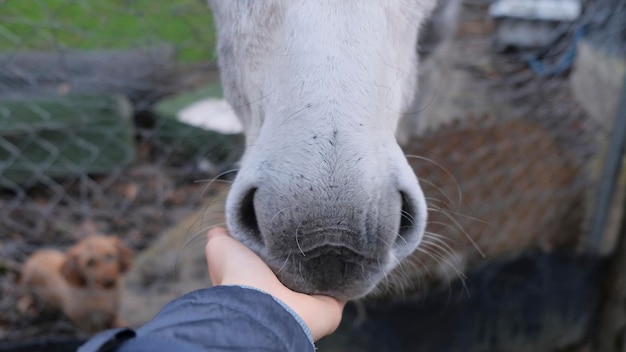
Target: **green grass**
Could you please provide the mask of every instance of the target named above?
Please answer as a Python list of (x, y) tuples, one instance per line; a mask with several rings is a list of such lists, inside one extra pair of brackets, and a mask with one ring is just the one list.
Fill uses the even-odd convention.
[(214, 59), (215, 35), (211, 13), (205, 0), (18, 0), (0, 0), (0, 52), (32, 50), (48, 50), (71, 49), (87, 50), (104, 49), (124, 49), (168, 43), (173, 44), (178, 50), (178, 59), (183, 62), (198, 62)]

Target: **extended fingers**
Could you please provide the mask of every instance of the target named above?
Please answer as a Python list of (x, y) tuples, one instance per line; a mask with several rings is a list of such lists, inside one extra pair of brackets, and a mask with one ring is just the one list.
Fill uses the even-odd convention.
[(210, 277), (213, 285), (243, 285), (258, 288), (273, 295), (288, 305), (301, 316), (310, 329), (315, 340), (332, 333), (339, 325), (345, 302), (338, 301), (331, 297), (316, 295), (311, 296), (292, 291), (281, 284), (271, 269), (253, 252), (241, 243), (230, 236), (224, 228), (215, 228), (210, 230), (207, 236), (206, 254)]
[(308, 309), (308, 312), (300, 314), (306, 314), (307, 316), (305, 320), (309, 326), (312, 334), (315, 341), (336, 331), (341, 321), (342, 313), (345, 306), (345, 302), (337, 300), (328, 296), (315, 295), (310, 297), (315, 300), (315, 303), (307, 306), (313, 309)]

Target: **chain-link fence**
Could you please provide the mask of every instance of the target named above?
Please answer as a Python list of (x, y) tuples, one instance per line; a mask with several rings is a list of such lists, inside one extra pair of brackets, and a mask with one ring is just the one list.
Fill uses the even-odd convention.
[(35, 246), (56, 241), (77, 223), (89, 218), (102, 220), (107, 233), (127, 234), (138, 229), (149, 238), (176, 220), (168, 209), (172, 206), (193, 208), (203, 185), (190, 182), (211, 177), (191, 161), (209, 151), (205, 147), (193, 153), (185, 143), (193, 145), (194, 130), (178, 129), (154, 116), (155, 103), (166, 96), (217, 81), (213, 61), (214, 32), (209, 9), (201, 1), (151, 2), (97, 1), (93, 2), (60, 0), (40, 2), (3, 1), (0, 5), (0, 83), (1, 110), (0, 129), (0, 183), (2, 187), (0, 231), (5, 239), (4, 255), (20, 257), (22, 249), (9, 245), (11, 239), (28, 238), (28, 244)]
[(121, 236), (136, 252), (144, 248), (165, 229), (178, 223), (187, 215), (202, 208), (211, 193), (207, 188), (208, 182), (236, 159), (237, 150), (221, 150), (213, 144), (222, 137), (179, 122), (176, 118), (177, 101), (164, 99), (185, 92), (201, 92), (205, 95), (220, 96), (214, 53), (215, 37), (210, 11), (204, 1), (115, 1), (48, 0), (42, 1), (0, 1), (0, 278), (0, 310), (0, 339), (27, 341), (35, 337), (77, 335), (76, 329), (58, 317), (40, 319), (18, 311), (19, 291), (15, 281), (20, 267), (29, 254), (42, 247), (66, 248), (78, 239), (77, 228), (86, 221), (93, 223), (99, 232)]
[[(0, 318), (0, 341), (78, 334), (69, 324), (44, 325), (41, 320), (25, 319), (18, 314), (15, 281), (21, 264), (31, 252), (43, 246), (66, 247), (77, 239), (76, 230), (84, 221), (93, 221), (101, 232), (122, 236), (136, 251), (147, 247), (165, 228), (176, 225), (189, 214), (199, 211), (211, 194), (208, 180), (229, 171), (240, 152), (240, 136), (222, 136), (179, 122), (176, 113), (184, 105), (199, 98), (221, 95), (214, 63), (214, 31), (208, 7), (201, 1), (169, 1), (75, 0), (34, 1), (0, 0), (0, 289), (0, 309), (12, 313)], [(582, 15), (574, 21), (549, 23), (550, 42), (527, 49), (493, 42), (511, 19), (489, 17), (487, 0), (465, 0), (455, 38), (434, 50), (423, 64), (422, 97), (418, 100), (416, 133), (403, 145), (428, 197), (430, 221), (424, 247), (426, 254), (416, 257), (411, 268), (427, 268), (422, 276), (448, 280), (464, 275), (457, 272), (485, 261), (540, 248), (549, 251), (562, 248), (606, 253), (612, 248), (621, 216), (616, 205), (623, 200), (624, 180), (618, 181), (611, 200), (601, 199), (596, 191), (604, 180), (603, 170), (620, 90), (604, 82), (620, 80), (626, 49), (626, 5), (620, 0), (585, 1)], [(608, 202), (611, 214), (602, 230), (599, 245), (588, 244), (599, 202)], [(513, 19), (521, 27), (524, 19)], [(418, 287), (425, 280), (414, 280)]]

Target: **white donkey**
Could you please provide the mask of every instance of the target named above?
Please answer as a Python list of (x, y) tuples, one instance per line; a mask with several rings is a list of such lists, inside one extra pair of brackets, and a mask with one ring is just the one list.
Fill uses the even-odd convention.
[(417, 180), (394, 136), (399, 119), (410, 105), (416, 94), (417, 64), (416, 44), (420, 25), (433, 9), (436, 0), (209, 0), (217, 23), (219, 60), (225, 95), (244, 125), (247, 145), (240, 169), (227, 200), (227, 222), (232, 234), (263, 258), (275, 271), (285, 285), (301, 292), (331, 295), (343, 299), (354, 299), (370, 293), (399, 263), (416, 249), (424, 233), (427, 213), (425, 199)]

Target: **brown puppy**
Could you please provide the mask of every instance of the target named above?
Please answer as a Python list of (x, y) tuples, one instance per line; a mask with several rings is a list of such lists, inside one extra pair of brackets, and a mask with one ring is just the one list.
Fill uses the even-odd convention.
[(123, 321), (118, 316), (118, 311), (120, 300), (120, 285), (121, 275), (129, 269), (132, 259), (132, 251), (118, 238), (98, 235), (87, 237), (76, 244), (65, 253), (57, 250), (47, 249), (38, 251), (32, 254), (23, 266), (21, 274), (21, 282), (35, 297), (39, 302), (48, 307), (60, 310), (82, 329), (91, 332), (124, 325)]

